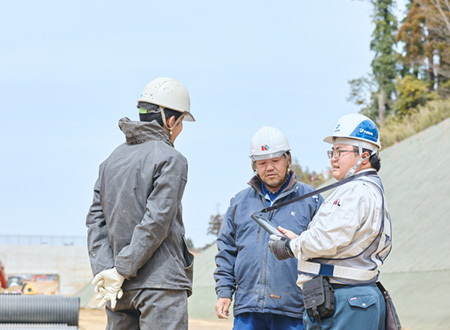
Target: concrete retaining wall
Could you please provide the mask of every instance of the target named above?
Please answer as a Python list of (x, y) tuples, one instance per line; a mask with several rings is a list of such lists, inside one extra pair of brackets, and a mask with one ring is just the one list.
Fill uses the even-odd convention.
[(60, 293), (63, 295), (74, 295), (92, 279), (92, 275), (86, 246), (58, 246), (36, 245), (0, 245), (0, 260), (2, 261), (6, 275), (33, 274), (58, 274), (60, 279)]

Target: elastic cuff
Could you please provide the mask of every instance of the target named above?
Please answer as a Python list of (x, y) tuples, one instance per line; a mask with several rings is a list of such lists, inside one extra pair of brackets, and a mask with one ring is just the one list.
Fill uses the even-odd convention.
[(220, 298), (227, 298), (231, 300), (232, 298), (232, 292), (230, 291), (222, 291), (218, 293), (217, 296), (218, 300)]

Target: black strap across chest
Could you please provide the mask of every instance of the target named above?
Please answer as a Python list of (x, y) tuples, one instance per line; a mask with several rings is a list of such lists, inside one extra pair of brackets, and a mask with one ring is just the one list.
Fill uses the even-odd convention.
[(367, 171), (352, 176), (344, 179), (335, 183), (322, 188), (303, 195), (297, 197), (287, 201), (277, 204), (271, 206), (263, 209), (258, 213), (266, 213), (271, 211), (282, 207), (287, 205), (304, 199), (321, 193), (339, 186), (354, 180), (360, 177), (371, 175), (377, 175), (376, 171)]

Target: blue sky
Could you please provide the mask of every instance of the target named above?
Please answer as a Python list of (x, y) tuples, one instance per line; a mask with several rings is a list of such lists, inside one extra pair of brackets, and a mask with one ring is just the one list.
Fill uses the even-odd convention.
[(157, 77), (166, 76), (179, 80), (188, 88), (191, 98), (191, 110), (198, 122), (186, 124), (175, 145), (189, 160), (189, 179), (183, 199), (186, 234), (198, 248), (214, 241), (214, 237), (206, 234), (209, 217), (217, 212), (224, 213), (232, 196), (245, 187), (252, 174), (248, 153), (251, 136), (262, 126), (274, 126), (283, 131), (291, 144), (293, 157), (304, 167), (320, 172), (328, 168), (327, 145), (321, 140), (331, 132), (340, 116), (359, 110), (347, 101), (349, 90), (348, 80), (360, 77), (369, 72), (373, 55), (368, 48), (373, 28), (370, 16), (372, 8), (369, 2), (344, 0), (304, 1), (147, 1), (44, 1), (11, 1), (3, 4), (0, 14), (0, 107), (3, 119), (1, 132), (0, 210), (3, 235), (86, 235), (85, 218), (92, 199), (92, 191), (99, 165), (124, 138), (117, 125), (119, 119), (126, 116), (133, 120), (138, 120), (136, 101), (147, 83)]

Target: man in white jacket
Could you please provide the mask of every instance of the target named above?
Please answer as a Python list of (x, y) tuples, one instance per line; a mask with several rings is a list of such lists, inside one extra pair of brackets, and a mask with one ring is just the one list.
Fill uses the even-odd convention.
[(323, 140), (334, 145), (328, 153), (331, 164), (333, 177), (339, 181), (357, 174), (357, 178), (340, 186), (326, 199), (306, 230), (298, 236), (285, 228), (278, 228), (289, 239), (272, 236), (272, 240), (269, 244), (271, 250), (278, 259), (283, 260), (293, 255), (299, 259), (298, 267), (299, 273), (297, 283), (303, 290), (306, 282), (317, 276), (325, 276), (334, 292), (335, 310), (331, 316), (319, 317), (315, 308), (305, 312), (304, 317), (305, 329), (353, 329), (380, 330), (385, 328), (385, 304), (383, 296), (376, 284), (379, 274), (378, 270), (391, 250), (391, 222), (384, 196), (383, 186), (377, 173), (381, 166), (378, 152), (381, 147), (377, 127), (369, 118), (358, 114), (352, 114), (341, 117), (333, 135)]

